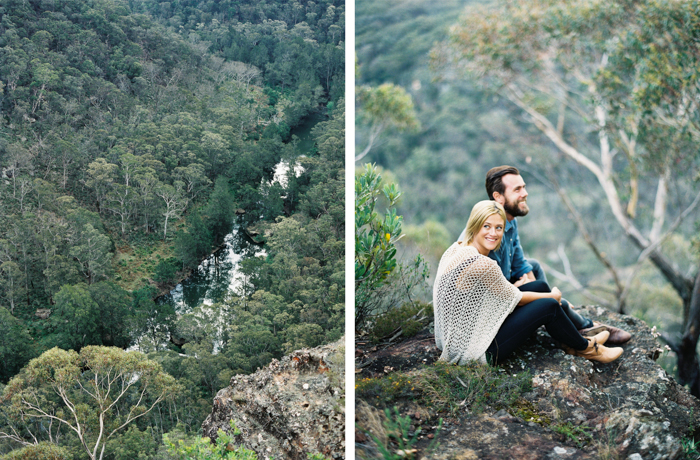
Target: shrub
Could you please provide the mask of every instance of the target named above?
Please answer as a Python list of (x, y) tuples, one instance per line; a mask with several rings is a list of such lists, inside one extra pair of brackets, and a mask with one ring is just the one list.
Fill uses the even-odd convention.
[(51, 443), (43, 442), (38, 444), (27, 446), (21, 449), (15, 450), (2, 457), (7, 460), (68, 460), (71, 458), (68, 452), (63, 448)]
[(165, 260), (161, 260), (155, 268), (153, 279), (159, 283), (167, 283), (171, 282), (175, 280), (177, 274), (178, 264), (177, 259), (171, 257)]
[(370, 336), (373, 342), (376, 343), (387, 337), (399, 332), (401, 336), (408, 338), (414, 336), (428, 324), (433, 319), (433, 309), (431, 305), (423, 302), (412, 302), (403, 304), (400, 308), (391, 309), (384, 314), (377, 317), (373, 327), (370, 332)]
[[(415, 301), (414, 292), (424, 287), (429, 271), (426, 263), (420, 254), (411, 264), (400, 264), (396, 259), (396, 242), (402, 238), (402, 217), (397, 215), (394, 206), (402, 195), (395, 184), (383, 185), (381, 176), (374, 165), (368, 164), (364, 168), (364, 172), (356, 178), (355, 187), (356, 206), (355, 211), (355, 310), (356, 329), (361, 330), (366, 326), (366, 321), (376, 315), (385, 313), (396, 306)], [(382, 217), (375, 209), (380, 199), (386, 200), (389, 207)]]
[(234, 437), (242, 433), (236, 427), (234, 421), (231, 419), (230, 424), (234, 434), (228, 434), (222, 430), (218, 430), (216, 443), (212, 444), (209, 438), (205, 437), (197, 437), (189, 439), (181, 439), (176, 442), (170, 439), (166, 433), (163, 437), (169, 453), (179, 460), (257, 460), (257, 456), (254, 451), (233, 444)]

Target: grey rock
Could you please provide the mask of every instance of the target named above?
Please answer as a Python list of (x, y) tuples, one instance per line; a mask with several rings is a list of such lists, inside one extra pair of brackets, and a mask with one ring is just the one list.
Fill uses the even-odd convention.
[[(451, 428), (436, 436), (441, 446), (429, 456), (438, 459), (499, 459), (503, 458), (528, 459), (556, 458), (579, 459), (615, 458), (655, 460), (683, 458), (682, 439), (691, 436), (690, 427), (700, 426), (700, 402), (663, 370), (655, 361), (665, 351), (649, 327), (641, 320), (607, 311), (599, 307), (590, 306), (578, 309), (584, 315), (597, 321), (626, 329), (633, 334), (632, 340), (622, 346), (625, 351), (621, 358), (609, 364), (602, 364), (565, 354), (560, 347), (542, 328), (516, 354), (500, 366), (507, 372), (513, 374), (528, 370), (532, 376), (532, 389), (522, 397), (525, 403), (537, 410), (550, 423), (531, 423), (492, 408), (475, 416), (466, 408), (451, 421)], [(356, 368), (363, 370), (355, 378), (376, 377), (388, 366), (405, 372), (422, 372), (420, 362), (433, 363), (439, 355), (428, 331), (416, 337), (363, 356)], [(579, 443), (557, 432), (556, 427), (575, 427), (589, 434), (591, 438), (579, 437)], [(512, 408), (506, 410), (512, 415), (518, 411)], [(433, 421), (439, 414), (432, 414)]]
[(345, 450), (344, 373), (344, 348), (342, 339), (336, 343), (315, 348), (298, 350), (279, 360), (274, 360), (267, 367), (249, 375), (236, 375), (232, 377), (229, 386), (219, 391), (214, 399), (212, 412), (203, 423), (202, 428), (205, 436), (215, 440), (219, 429), (230, 433), (230, 419), (242, 433), (235, 438), (235, 443), (255, 451), (260, 459), (270, 458), (307, 460), (308, 454), (322, 454), (325, 458), (343, 459)]

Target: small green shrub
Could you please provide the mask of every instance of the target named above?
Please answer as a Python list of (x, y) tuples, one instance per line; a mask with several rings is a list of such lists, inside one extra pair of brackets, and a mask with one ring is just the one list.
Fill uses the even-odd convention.
[(689, 421), (688, 432), (690, 436), (686, 436), (681, 439), (681, 443), (683, 450), (685, 459), (696, 460), (700, 460), (700, 442), (696, 442), (695, 438), (692, 436), (696, 431), (693, 414), (693, 410), (691, 407)]
[(356, 394), (374, 405), (390, 405), (402, 398), (415, 398), (420, 396), (420, 392), (416, 390), (415, 378), (411, 381), (411, 376), (405, 373), (396, 372), (387, 376), (376, 378), (367, 378), (359, 380), (355, 386)]
[[(419, 425), (412, 434), (410, 428), (412, 423), (409, 416), (402, 417), (397, 407), (393, 407), (393, 413), (389, 408), (385, 409), (386, 420), (382, 423), (388, 439), (388, 441), (386, 445), (376, 436), (366, 431), (373, 439), (384, 460), (393, 460), (410, 459), (415, 458), (417, 451), (415, 447), (422, 429)], [(435, 445), (435, 440), (428, 447), (423, 455), (427, 456), (433, 449)], [(440, 430), (442, 426), (442, 420), (440, 418), (436, 435)]]
[(574, 442), (579, 449), (593, 440), (592, 436), (587, 431), (590, 427), (583, 425), (578, 426), (574, 425), (570, 422), (565, 422), (567, 423), (554, 425), (551, 426), (552, 430), (564, 436)]
[(700, 460), (700, 444), (693, 439), (685, 437), (681, 439), (681, 445), (683, 450), (684, 456), (683, 458), (691, 460)]
[(155, 268), (153, 279), (159, 283), (166, 283), (174, 281), (177, 273), (177, 262), (174, 258), (170, 258), (165, 260), (160, 261)]
[(319, 453), (308, 453), (307, 455), (307, 459), (310, 460), (329, 460), (328, 458)]
[(71, 458), (68, 452), (63, 448), (47, 442), (43, 442), (36, 445), (31, 445), (11, 452), (2, 457), (3, 459), (10, 460), (67, 460)]
[(431, 305), (421, 302), (407, 303), (398, 308), (392, 309), (388, 311), (383, 315), (377, 317), (374, 326), (370, 332), (370, 336), (373, 342), (376, 343), (396, 332), (401, 327), (403, 337), (413, 337), (431, 321), (433, 316), (433, 309)]
[(233, 420), (231, 420), (230, 425), (234, 434), (228, 434), (221, 430), (217, 432), (217, 440), (213, 445), (208, 437), (196, 437), (189, 439), (180, 439), (175, 442), (169, 439), (168, 434), (163, 435), (164, 442), (167, 447), (169, 453), (179, 460), (257, 460), (257, 454), (253, 451), (233, 444), (234, 436), (239, 435), (241, 431), (237, 429)]
[(533, 422), (542, 426), (548, 426), (552, 423), (550, 418), (540, 413), (535, 407), (533, 403), (525, 400), (517, 400), (511, 408), (511, 412), (512, 414), (521, 418), (527, 422)]
[[(375, 165), (365, 164), (362, 173), (356, 176), (355, 183), (355, 322), (360, 328), (373, 312), (373, 294), (386, 280), (388, 276), (397, 266), (395, 243), (403, 236), (401, 231), (403, 218), (397, 215), (394, 207), (402, 194), (395, 184), (382, 184), (382, 177)], [(383, 216), (375, 208), (380, 198), (384, 198), (389, 206)]]

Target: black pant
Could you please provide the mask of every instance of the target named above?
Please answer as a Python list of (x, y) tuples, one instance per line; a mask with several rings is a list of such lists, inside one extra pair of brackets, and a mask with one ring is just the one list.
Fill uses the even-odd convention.
[[(585, 318), (573, 310), (569, 302), (564, 299), (563, 298), (561, 303), (564, 311), (571, 320), (577, 329), (581, 329), (593, 327), (593, 321), (589, 318)], [(536, 279), (548, 283), (546, 275), (539, 262), (535, 259), (528, 258), (527, 261), (533, 268), (532, 272)], [(510, 280), (513, 283), (518, 280)]]
[[(584, 350), (588, 345), (588, 340), (582, 337), (559, 303), (554, 298), (547, 298), (537, 300), (518, 307), (506, 318), (486, 352), (489, 361), (496, 364), (504, 360), (521, 344), (537, 330), (543, 324), (550, 336), (568, 346), (577, 350)], [(549, 286), (544, 281), (534, 281), (520, 287), (520, 291), (541, 292), (551, 292)]]

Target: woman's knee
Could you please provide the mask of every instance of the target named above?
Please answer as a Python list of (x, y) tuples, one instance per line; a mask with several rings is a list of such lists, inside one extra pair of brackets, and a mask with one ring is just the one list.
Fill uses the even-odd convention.
[(556, 317), (557, 314), (563, 314), (562, 308), (558, 301), (552, 298), (546, 298), (542, 299), (539, 299), (530, 303), (532, 312), (541, 316), (548, 316), (552, 318)]

